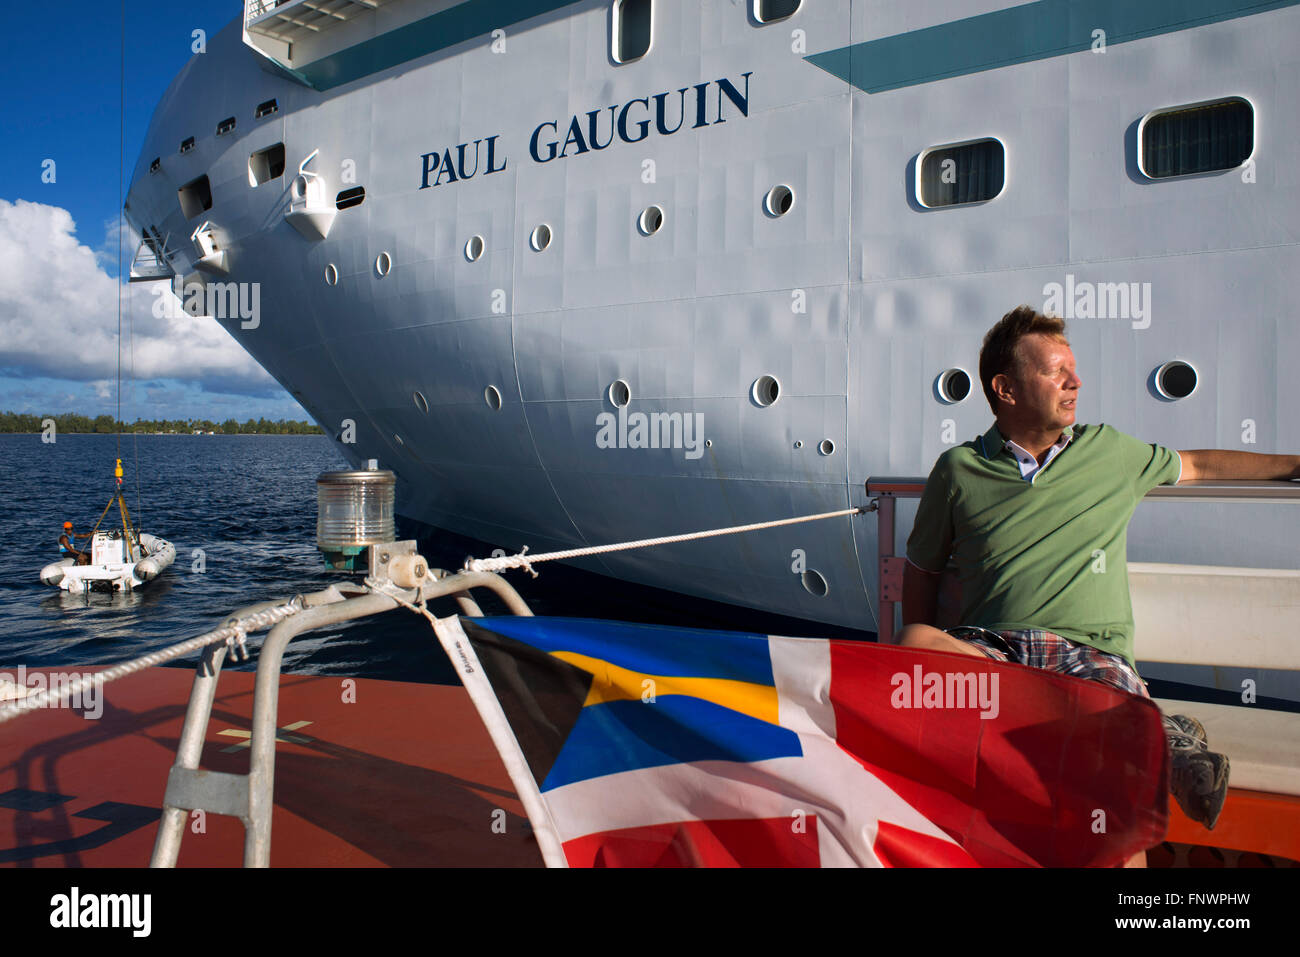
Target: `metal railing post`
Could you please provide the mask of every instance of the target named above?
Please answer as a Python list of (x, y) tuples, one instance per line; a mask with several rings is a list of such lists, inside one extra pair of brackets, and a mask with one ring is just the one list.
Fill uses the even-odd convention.
[(888, 593), (883, 584), (887, 573), (887, 560), (893, 556), (895, 540), (895, 510), (897, 499), (891, 494), (881, 494), (878, 498), (878, 549), (879, 617), (877, 633), (879, 643), (892, 644), (894, 639), (895, 611), (895, 601), (885, 599)]
[[(207, 727), (209, 722), (221, 667), (227, 652), (227, 646), (218, 644), (205, 647), (193, 684), (178, 749), (175, 767), (193, 771), (198, 769)], [(163, 812), (150, 865), (152, 867), (175, 867), (186, 822), (186, 808), (169, 804), (165, 798)]]
[(294, 637), (315, 628), (368, 616), (397, 607), (397, 601), (385, 595), (372, 593), (306, 610), (277, 624), (266, 638), (259, 653), (259, 663), (255, 682), (248, 782), (248, 816), (246, 824), (244, 867), (269, 867), (280, 669), (285, 648)]

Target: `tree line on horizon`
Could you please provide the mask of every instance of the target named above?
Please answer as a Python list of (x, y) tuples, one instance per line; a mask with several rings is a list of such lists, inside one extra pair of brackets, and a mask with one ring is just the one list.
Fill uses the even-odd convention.
[(232, 418), (218, 424), (205, 419), (151, 420), (138, 419), (133, 423), (121, 423), (112, 416), (107, 414), (93, 417), (72, 413), (42, 415), (0, 411), (0, 433), (38, 433), (43, 431), (45, 419), (53, 419), (57, 433), (74, 434), (156, 433), (192, 434), (196, 430), (221, 434), (323, 434), (320, 427), (310, 422), (289, 420), (250, 419), (241, 423)]

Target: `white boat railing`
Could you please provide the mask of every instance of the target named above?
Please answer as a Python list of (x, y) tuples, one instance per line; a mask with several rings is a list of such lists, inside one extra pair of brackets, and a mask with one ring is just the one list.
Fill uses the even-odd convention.
[(245, 24), (250, 23), (267, 12), (278, 4), (280, 0), (246, 0), (245, 5)]
[(261, 26), (271, 32), (300, 30), (316, 33), (370, 12), (385, 4), (389, 0), (245, 0), (244, 27)]
[[(878, 640), (890, 644), (894, 638), (895, 609), (902, 599), (902, 587), (905, 558), (896, 554), (896, 503), (899, 498), (920, 498), (925, 486), (925, 477), (883, 477), (869, 479), (865, 486), (877, 513), (878, 525), (879, 586), (878, 591)], [(1300, 505), (1300, 483), (1285, 481), (1234, 481), (1219, 480), (1186, 482), (1173, 486), (1160, 486), (1148, 492), (1145, 498), (1160, 501), (1189, 501), (1202, 502)], [(1139, 566), (1131, 563), (1130, 568), (1148, 572), (1157, 568), (1176, 568), (1180, 566)], [(1147, 660), (1176, 660), (1165, 656), (1143, 656)], [(1208, 664), (1221, 662), (1198, 662)]]

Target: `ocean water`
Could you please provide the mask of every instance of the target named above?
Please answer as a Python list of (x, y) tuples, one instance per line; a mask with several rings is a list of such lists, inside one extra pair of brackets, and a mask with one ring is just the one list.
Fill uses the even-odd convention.
[[(347, 577), (325, 570), (315, 545), (316, 475), (347, 465), (325, 436), (59, 435), (53, 444), (42, 443), (40, 435), (2, 435), (0, 442), (0, 669), (114, 663), (162, 648), (219, 626), (237, 607), (324, 588)], [(619, 582), (550, 562), (535, 581), (520, 571), (507, 576), (537, 614), (599, 618), (780, 634), (862, 638), (867, 634), (786, 619)], [(65, 519), (87, 533), (112, 495), (114, 459), (120, 455), (125, 469), (128, 507), (141, 531), (159, 535), (176, 545), (177, 559), (159, 578), (130, 594), (70, 595), (39, 582), (40, 569), (60, 557), (57, 542)], [(397, 609), (382, 616), (312, 632), (292, 641), (285, 656), (285, 671), (448, 683), (456, 680), (425, 619)], [(399, 519), (398, 538), (416, 538), (433, 567), (459, 568), (466, 556), (487, 557), (493, 546)], [(499, 604), (476, 594), (487, 614), (504, 612)], [(256, 653), (247, 664), (229, 667), (255, 668)]]

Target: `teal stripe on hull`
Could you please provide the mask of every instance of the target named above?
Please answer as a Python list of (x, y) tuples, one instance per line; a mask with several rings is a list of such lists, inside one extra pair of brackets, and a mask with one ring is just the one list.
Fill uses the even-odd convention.
[(1108, 46), (1297, 5), (1300, 0), (1068, 0), (1041, 0), (1028, 4), (807, 56), (806, 60), (866, 92), (876, 93), (1088, 50), (1093, 46), (1093, 30), (1102, 29)]
[(464, 3), (351, 47), (303, 67), (296, 73), (315, 89), (324, 91), (475, 38), (488, 35), (492, 30), (509, 27), (528, 19), (573, 5), (580, 0), (469, 0)]

